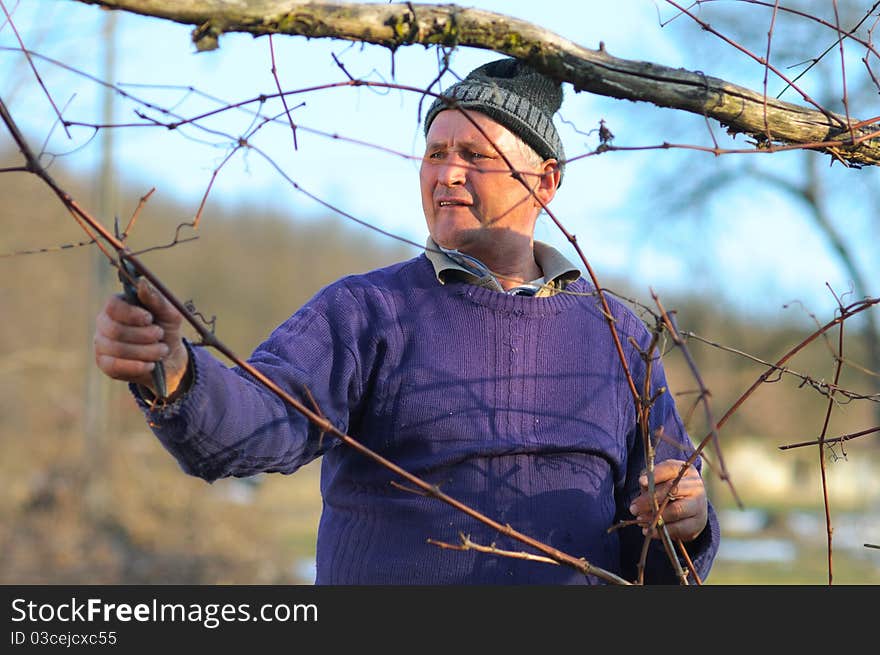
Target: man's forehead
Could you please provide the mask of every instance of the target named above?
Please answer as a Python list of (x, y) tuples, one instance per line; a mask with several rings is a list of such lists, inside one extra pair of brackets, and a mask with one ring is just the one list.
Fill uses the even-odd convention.
[(493, 144), (503, 146), (515, 138), (511, 131), (482, 112), (464, 110), (468, 115), (457, 109), (449, 109), (439, 113), (432, 123), (426, 136), (426, 141), (429, 148), (454, 143), (462, 145), (478, 145), (485, 146)]

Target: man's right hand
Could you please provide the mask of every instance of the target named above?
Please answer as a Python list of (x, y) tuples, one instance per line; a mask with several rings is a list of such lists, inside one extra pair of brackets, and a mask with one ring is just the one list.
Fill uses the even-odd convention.
[(168, 396), (172, 396), (185, 376), (188, 364), (188, 352), (183, 342), (181, 330), (183, 319), (177, 309), (145, 279), (138, 280), (138, 297), (144, 307), (132, 305), (126, 302), (122, 294), (112, 296), (96, 318), (96, 328), (94, 337), (95, 359), (98, 368), (111, 378), (141, 385), (156, 394), (151, 373), (157, 361), (162, 360), (164, 366)]

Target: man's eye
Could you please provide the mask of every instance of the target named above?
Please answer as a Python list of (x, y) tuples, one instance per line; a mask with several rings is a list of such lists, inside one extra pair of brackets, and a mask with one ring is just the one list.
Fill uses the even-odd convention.
[(444, 153), (440, 152), (433, 152), (428, 155), (428, 159), (433, 160), (437, 160), (442, 159)]

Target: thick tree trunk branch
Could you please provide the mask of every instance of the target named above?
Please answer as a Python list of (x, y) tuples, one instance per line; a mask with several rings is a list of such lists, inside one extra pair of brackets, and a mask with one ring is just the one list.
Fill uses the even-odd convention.
[(199, 49), (217, 48), (219, 35), (228, 32), (245, 32), (255, 35), (284, 34), (365, 42), (392, 48), (410, 44), (460, 46), (487, 49), (526, 60), (542, 72), (573, 85), (574, 89), (621, 99), (650, 102), (658, 106), (686, 111), (717, 120), (732, 133), (745, 133), (766, 145), (768, 130), (773, 144), (813, 147), (854, 165), (874, 165), (880, 163), (880, 138), (866, 138), (879, 128), (874, 124), (854, 128), (855, 145), (844, 116), (784, 102), (704, 74), (650, 63), (615, 58), (604, 51), (585, 48), (531, 23), (489, 11), (463, 8), (455, 5), (296, 2), (292, 0), (76, 0), (195, 26), (193, 39)]

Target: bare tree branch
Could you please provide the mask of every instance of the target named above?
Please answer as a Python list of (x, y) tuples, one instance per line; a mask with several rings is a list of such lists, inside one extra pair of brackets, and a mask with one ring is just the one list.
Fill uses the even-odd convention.
[(647, 102), (712, 118), (723, 124), (731, 134), (742, 133), (754, 136), (759, 143), (765, 142), (769, 132), (773, 143), (793, 145), (806, 144), (856, 166), (880, 164), (880, 146), (873, 119), (862, 121), (770, 98), (763, 94), (702, 73), (613, 57), (603, 49), (591, 50), (531, 23), (497, 13), (452, 5), (343, 3), (306, 3), (295, 0), (257, 0), (245, 3), (228, 0), (76, 0), (110, 9), (118, 9), (195, 26), (192, 39), (200, 50), (216, 49), (220, 35), (230, 32), (243, 32), (255, 35), (285, 34), (319, 38), (330, 38), (377, 44), (393, 49), (411, 44), (473, 47), (487, 49), (523, 59), (542, 72), (573, 85), (575, 89), (621, 99)]

